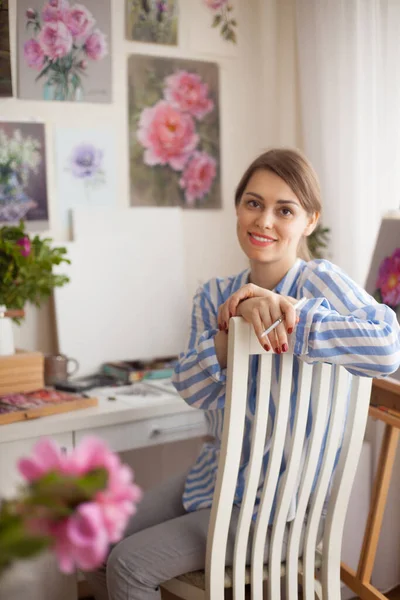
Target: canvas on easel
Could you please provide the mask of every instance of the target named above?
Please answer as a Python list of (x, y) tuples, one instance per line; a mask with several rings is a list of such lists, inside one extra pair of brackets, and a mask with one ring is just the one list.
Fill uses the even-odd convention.
[[(396, 211), (383, 217), (377, 238), (365, 287), (367, 292), (373, 296), (378, 301), (390, 306), (396, 313), (397, 317), (400, 323), (400, 211)], [(392, 376), (400, 380), (400, 369)]]

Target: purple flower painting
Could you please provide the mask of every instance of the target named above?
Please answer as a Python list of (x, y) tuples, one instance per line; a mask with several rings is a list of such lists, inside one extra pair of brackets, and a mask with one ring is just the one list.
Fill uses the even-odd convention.
[(142, 42), (171, 45), (177, 45), (178, 27), (178, 0), (126, 0), (126, 33), (127, 39)]
[[(20, 78), (21, 97), (39, 97), (44, 100), (69, 101), (108, 101), (100, 96), (100, 89), (96, 89), (99, 81), (104, 81), (109, 85), (108, 71), (110, 70), (109, 49), (109, 21), (104, 21), (104, 13), (109, 12), (109, 2), (96, 3), (92, 0), (86, 0), (85, 5), (81, 3), (73, 3), (68, 0), (50, 0), (46, 3), (35, 0), (20, 0), (19, 7), (18, 23), (21, 18), (25, 25), (24, 31), (21, 35)], [(109, 95), (109, 90), (104, 89), (101, 95), (105, 97)], [(25, 14), (22, 13), (22, 5), (26, 5)], [(97, 74), (96, 83), (93, 81)]]
[(381, 301), (391, 307), (395, 308), (400, 305), (400, 248), (396, 248), (391, 256), (385, 257), (381, 263), (379, 269), (376, 283), (377, 293), (381, 298)]
[(219, 174), (218, 72), (215, 64), (175, 59), (164, 59), (134, 55), (129, 61), (130, 142), (131, 158), (131, 204), (180, 206), (190, 208), (217, 208), (221, 206)]
[(93, 144), (87, 143), (83, 143), (73, 148), (70, 160), (70, 166), (72, 174), (76, 177), (82, 179), (94, 180), (103, 177), (102, 164), (103, 156), (103, 152), (100, 148), (96, 148)]

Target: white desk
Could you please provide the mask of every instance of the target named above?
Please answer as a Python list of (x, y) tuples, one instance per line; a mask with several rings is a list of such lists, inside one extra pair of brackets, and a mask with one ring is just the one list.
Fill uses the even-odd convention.
[[(191, 408), (178, 396), (167, 392), (160, 395), (146, 395), (126, 398), (119, 396), (117, 400), (109, 400), (99, 397), (99, 406), (58, 415), (51, 416), (29, 421), (0, 426), (0, 497), (10, 496), (14, 494), (17, 485), (20, 481), (15, 464), (20, 457), (28, 455), (32, 447), (40, 437), (47, 436), (51, 437), (68, 452), (86, 435), (95, 435), (105, 440), (113, 451), (124, 451), (169, 442), (201, 436), (207, 434), (204, 412)], [(75, 576), (64, 576), (54, 572), (49, 574), (48, 567), (37, 575), (42, 600), (77, 600), (77, 588)]]

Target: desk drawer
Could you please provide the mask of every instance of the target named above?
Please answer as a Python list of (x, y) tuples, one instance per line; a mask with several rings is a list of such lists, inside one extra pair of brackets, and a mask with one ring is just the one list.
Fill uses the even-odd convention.
[(99, 437), (105, 440), (112, 450), (120, 452), (133, 449), (150, 446), (167, 442), (182, 440), (201, 436), (207, 433), (204, 411), (193, 410), (188, 412), (123, 423), (90, 429), (80, 430), (75, 433), (75, 444), (78, 444), (83, 437), (90, 435)]

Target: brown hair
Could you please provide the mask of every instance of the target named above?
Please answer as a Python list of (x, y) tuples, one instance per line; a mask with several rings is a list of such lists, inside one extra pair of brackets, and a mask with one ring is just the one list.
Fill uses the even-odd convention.
[[(245, 189), (250, 179), (255, 172), (259, 170), (268, 170), (274, 173), (282, 179), (291, 189), (298, 199), (302, 207), (311, 215), (317, 212), (321, 213), (321, 196), (319, 180), (311, 164), (301, 152), (295, 149), (278, 148), (269, 150), (261, 155), (252, 162), (243, 175), (237, 187), (235, 194), (235, 206), (238, 206)], [(311, 256), (308, 247), (306, 239), (303, 237), (300, 241), (298, 248), (298, 255), (305, 260), (310, 260)]]

